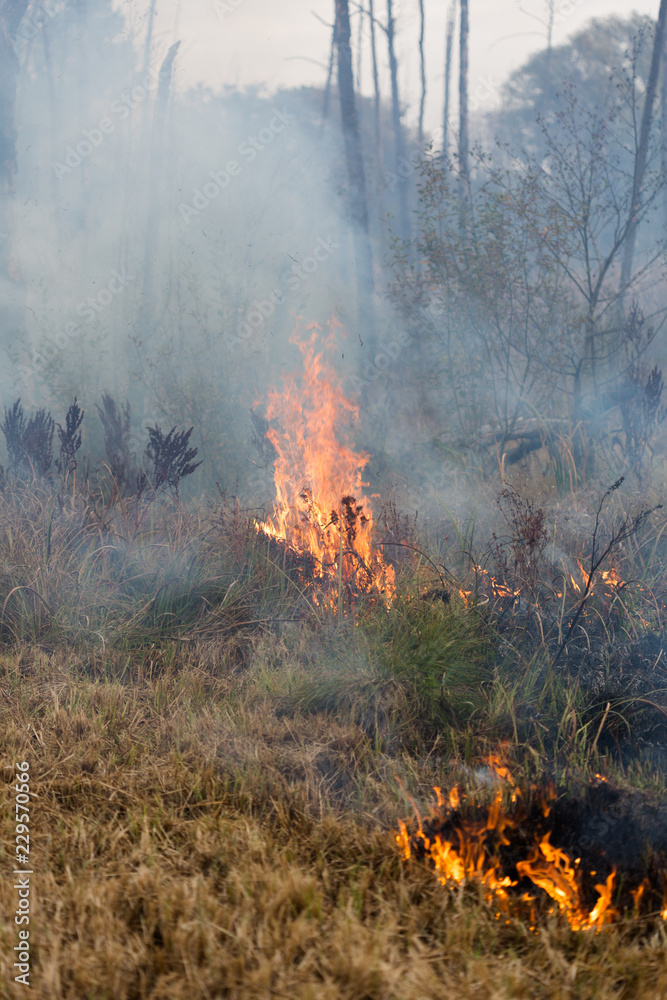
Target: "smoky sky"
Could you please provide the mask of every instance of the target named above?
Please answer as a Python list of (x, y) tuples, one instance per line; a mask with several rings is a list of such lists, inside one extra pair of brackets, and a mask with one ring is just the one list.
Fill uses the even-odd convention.
[[(262, 85), (270, 92), (278, 88), (306, 85), (321, 86), (325, 80), (330, 42), (329, 26), (333, 17), (334, 0), (197, 0), (159, 4), (156, 16), (156, 37), (166, 49), (175, 38), (183, 41), (178, 70), (179, 85), (189, 86), (201, 83), (212, 87)], [(470, 88), (473, 95), (479, 90), (479, 100), (490, 105), (498, 99), (498, 87), (505, 77), (545, 44), (547, 0), (470, 0)], [(656, 16), (658, 4), (652, 0), (557, 0), (553, 44), (560, 44), (594, 17), (628, 17), (633, 11)], [(418, 5), (416, 0), (398, 0), (395, 7), (402, 98), (408, 106), (407, 121), (414, 124), (419, 103)], [(443, 57), (447, 0), (425, 0), (426, 32), (425, 44), (428, 85), (426, 124), (431, 131), (440, 122), (443, 84)], [(139, 46), (143, 35), (147, 1), (117, 4)], [(361, 68), (361, 91), (371, 93), (369, 32), (366, 21)], [(376, 16), (382, 21), (386, 5), (376, 2)], [(352, 31), (356, 44), (358, 21), (353, 17)], [(380, 37), (383, 63), (386, 58)]]

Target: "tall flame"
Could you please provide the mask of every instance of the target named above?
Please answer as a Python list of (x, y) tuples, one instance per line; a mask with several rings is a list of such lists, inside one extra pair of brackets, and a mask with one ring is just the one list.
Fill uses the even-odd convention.
[[(303, 373), (283, 376), (283, 391), (273, 390), (269, 395), (266, 416), (271, 426), (266, 435), (277, 452), (274, 475), (276, 498), (273, 514), (259, 525), (259, 530), (274, 538), (283, 540), (298, 553), (312, 557), (314, 577), (328, 584), (349, 587), (357, 593), (382, 593), (390, 599), (395, 588), (393, 567), (385, 563), (381, 553), (373, 544), (373, 516), (369, 501), (363, 495), (362, 472), (371, 456), (354, 450), (350, 441), (351, 427), (358, 422), (359, 407), (345, 397), (334, 367), (324, 359), (324, 351), (317, 348), (321, 338), (319, 325), (308, 324), (309, 337), (300, 340), (295, 330), (292, 340), (302, 353)], [(332, 322), (324, 347), (329, 354), (335, 349), (337, 323)]]

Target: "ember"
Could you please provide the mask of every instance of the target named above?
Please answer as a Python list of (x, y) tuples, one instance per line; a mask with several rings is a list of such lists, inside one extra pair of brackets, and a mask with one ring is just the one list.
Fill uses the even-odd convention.
[[(395, 591), (394, 572), (373, 542), (373, 515), (369, 501), (363, 495), (362, 471), (370, 458), (367, 454), (355, 452), (349, 442), (349, 432), (335, 433), (342, 423), (354, 424), (358, 418), (358, 407), (343, 394), (336, 372), (317, 349), (320, 331), (318, 324), (309, 324), (310, 335), (306, 340), (292, 339), (301, 351), (304, 372), (300, 378), (295, 374), (284, 377), (284, 391), (273, 390), (269, 397), (266, 416), (271, 425), (266, 435), (277, 452), (274, 475), (276, 498), (273, 514), (257, 526), (259, 531), (287, 546), (294, 554), (305, 559), (303, 577), (317, 585), (314, 592), (316, 603), (334, 605), (338, 593), (339, 609), (343, 592), (350, 602), (359, 594), (376, 594), (389, 600)], [(333, 352), (336, 331), (333, 324), (324, 346)]]
[[(617, 795), (598, 775), (580, 802), (557, 795), (554, 786), (519, 788), (498, 755), (487, 758), (489, 769), (502, 782), (490, 804), (477, 804), (455, 785), (447, 794), (435, 787), (437, 801), (429, 817), (423, 820), (414, 802), (415, 819), (412, 829), (402, 820), (395, 840), (406, 860), (412, 858), (432, 865), (442, 885), (451, 887), (473, 881), (481, 886), (485, 899), (506, 915), (528, 911), (533, 924), (538, 900), (552, 901), (548, 912), (559, 911), (573, 930), (600, 929), (613, 922), (625, 909), (659, 912), (662, 919), (667, 921), (665, 858), (655, 855), (651, 863), (651, 877), (643, 876), (634, 866), (625, 864), (622, 879), (603, 845), (590, 845), (581, 833), (592, 816), (604, 814)], [(564, 829), (568, 825), (586, 848), (586, 861), (570, 849)], [(567, 841), (563, 847), (555, 843), (556, 839)]]

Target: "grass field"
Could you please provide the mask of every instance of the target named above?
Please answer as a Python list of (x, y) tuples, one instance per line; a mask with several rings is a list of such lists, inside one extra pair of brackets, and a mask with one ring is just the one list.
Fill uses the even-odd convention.
[[(410, 816), (409, 794), (427, 809), (432, 786), (463, 781), (487, 795), (484, 759), (500, 749), (518, 782), (551, 778), (570, 789), (599, 771), (617, 788), (659, 808), (666, 802), (660, 724), (667, 710), (661, 661), (639, 687), (607, 650), (617, 647), (642, 676), (663, 634), (660, 572), (665, 520), (659, 512), (615, 553), (617, 571), (634, 585), (592, 597), (583, 630), (594, 653), (605, 647), (605, 662), (570, 666), (587, 641), (580, 635), (556, 670), (551, 663), (569, 619), (561, 582), (551, 582), (561, 613), (531, 613), (528, 597), (514, 609), (482, 600), (480, 574), (459, 550), (457, 565), (415, 537), (396, 561), (398, 591), (389, 609), (382, 601), (315, 605), (305, 583), (260, 535), (234, 502), (125, 504), (70, 495), (61, 503), (35, 489), (6, 491), (0, 510), (0, 638), (0, 714), (5, 780), (2, 785), (1, 996), (19, 998), (27, 987), (14, 982), (14, 762), (30, 764), (31, 995), (46, 998), (288, 998), (292, 1000), (425, 1000), (435, 998), (658, 1000), (667, 997), (667, 922), (629, 913), (601, 932), (574, 931), (542, 906), (535, 932), (520, 914), (498, 920), (474, 883), (449, 891), (425, 864), (403, 861), (395, 841), (399, 818)], [(450, 600), (423, 596), (440, 583), (433, 566), (450, 562), (466, 599), (446, 577)]]

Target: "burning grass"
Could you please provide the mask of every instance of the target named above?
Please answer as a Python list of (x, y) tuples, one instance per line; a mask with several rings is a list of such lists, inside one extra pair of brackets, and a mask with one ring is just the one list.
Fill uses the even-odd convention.
[(436, 786), (437, 801), (429, 817), (423, 820), (416, 806), (412, 833), (402, 820), (396, 839), (405, 859), (429, 860), (443, 886), (459, 886), (470, 880), (479, 883), (498, 920), (512, 913), (524, 914), (534, 931), (540, 912), (559, 913), (573, 930), (603, 930), (626, 912), (643, 917), (646, 923), (667, 920), (667, 835), (664, 812), (656, 814), (639, 802), (634, 814), (627, 801), (599, 775), (575, 796), (565, 791), (559, 795), (553, 784), (518, 786), (505, 765), (499, 766), (499, 757), (490, 756), (491, 768), (507, 789), (499, 788), (488, 803), (473, 801), (455, 784), (446, 795)]
[(270, 425), (266, 435), (275, 453), (274, 476), (276, 500), (272, 514), (258, 524), (258, 531), (279, 542), (290, 555), (291, 561), (300, 560), (303, 578), (310, 583), (314, 601), (324, 605), (336, 605), (340, 617), (344, 604), (351, 610), (359, 596), (375, 595), (390, 600), (395, 590), (395, 570), (384, 558), (373, 532), (374, 524), (370, 501), (362, 496), (362, 472), (371, 456), (354, 450), (350, 439), (352, 426), (358, 421), (359, 407), (344, 396), (334, 368), (325, 360), (324, 351), (333, 352), (338, 325), (333, 324), (322, 348), (320, 344), (320, 327), (316, 324), (310, 324), (308, 339), (300, 339), (297, 332), (291, 340), (301, 349), (303, 372), (284, 377), (283, 391), (273, 390), (269, 397), (266, 415)]
[[(665, 994), (666, 925), (654, 915), (661, 871), (634, 860), (665, 829), (663, 642), (658, 618), (650, 619), (645, 594), (660, 595), (660, 580), (642, 574), (663, 545), (660, 521), (617, 553), (616, 570), (626, 587), (602, 578), (579, 625), (601, 620), (614, 642), (586, 644), (579, 626), (555, 669), (558, 627), (542, 641), (533, 599), (488, 593), (489, 600), (460, 598), (484, 558), (470, 549), (435, 557), (425, 538), (380, 533), (390, 517), (374, 522), (373, 544), (396, 575), (390, 601), (380, 591), (326, 584), (298, 546), (258, 529), (252, 515), (226, 496), (202, 503), (64, 495), (6, 485), (0, 511), (0, 705), (0, 727), (8, 761), (30, 759), (36, 794), (32, 838), (36, 869), (34, 988), (37, 996), (157, 998), (225, 996), (420, 1000), (440, 996), (662, 998)], [(594, 871), (571, 897), (588, 921), (615, 862), (616, 872), (606, 913), (615, 917), (598, 936), (559, 920), (558, 905), (520, 882), (519, 865), (542, 862), (535, 851), (546, 842), (565, 853), (570, 868)], [(431, 843), (451, 842), (465, 821), (484, 825), (479, 843), (506, 893), (533, 894), (516, 909), (490, 905), (484, 885), (469, 877), (451, 894), (433, 877)], [(406, 805), (402, 787), (422, 803), (433, 785), (459, 789), (459, 803), (422, 819), (422, 839), (406, 826), (404, 843), (415, 856), (405, 865), (393, 837)], [(507, 740), (508, 767), (523, 795), (494, 813), (497, 789), (485, 758)], [(620, 837), (630, 852), (606, 861), (574, 848), (563, 828), (586, 830), (594, 843)], [(586, 789), (596, 770), (609, 778), (603, 793), (618, 797), (594, 803)], [(7, 946), (3, 951), (0, 987), (9, 998), (20, 995), (11, 980)], [(545, 816), (540, 800), (550, 779), (560, 791)], [(3, 809), (3, 844), (12, 838), (9, 812)], [(2, 913), (10, 914), (11, 888), (4, 884)], [(1, 932), (11, 945), (13, 924), (5, 917)], [(2, 786), (3, 806), (11, 802), (9, 783)], [(390, 540), (402, 556), (389, 557)]]

